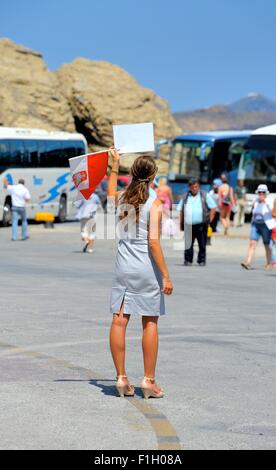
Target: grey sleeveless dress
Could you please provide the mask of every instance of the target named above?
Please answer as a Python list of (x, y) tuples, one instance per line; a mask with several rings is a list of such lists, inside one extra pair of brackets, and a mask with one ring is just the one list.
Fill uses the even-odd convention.
[[(156, 197), (151, 195), (140, 210), (138, 234), (136, 223), (131, 226), (125, 222), (117, 220), (117, 234), (119, 230), (119, 237), (118, 248), (115, 267), (115, 273), (112, 286), (110, 304), (110, 313), (119, 313), (122, 304), (124, 301), (124, 314), (135, 314), (147, 316), (157, 316), (165, 314), (165, 310), (164, 295), (161, 291), (162, 287), (162, 277), (160, 272), (153, 259), (148, 246), (148, 227), (150, 208)], [(120, 213), (120, 195), (118, 204), (117, 213)]]

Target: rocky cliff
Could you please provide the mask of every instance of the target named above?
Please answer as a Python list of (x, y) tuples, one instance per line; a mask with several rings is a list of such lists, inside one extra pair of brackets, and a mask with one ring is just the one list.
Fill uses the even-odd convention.
[(55, 74), (48, 71), (41, 54), (18, 45), (7, 39), (4, 39), (0, 41), (0, 125), (11, 127), (25, 127), (42, 128), (48, 130), (59, 130), (74, 131), (75, 128), (74, 121), (69, 104), (63, 95), (60, 90), (58, 78)]
[[(107, 62), (94, 61), (81, 58), (76, 59), (72, 63), (63, 65), (57, 72), (49, 72), (41, 54), (16, 44), (8, 39), (1, 39), (0, 46), (0, 126), (43, 128), (47, 130), (61, 130), (82, 132), (88, 140), (91, 150), (97, 150), (112, 144), (112, 124), (146, 122), (150, 121), (154, 123), (156, 140), (170, 138), (178, 133), (179, 129), (170, 112), (167, 102), (158, 96), (151, 90), (141, 87), (136, 80), (120, 67)], [(125, 166), (129, 166), (134, 157), (130, 156), (121, 158)], [(161, 167), (164, 171), (165, 165), (161, 163)]]

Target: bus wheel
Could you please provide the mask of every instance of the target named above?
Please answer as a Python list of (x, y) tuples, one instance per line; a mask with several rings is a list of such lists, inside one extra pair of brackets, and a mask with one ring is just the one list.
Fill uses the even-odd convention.
[(4, 206), (3, 210), (3, 214), (2, 225), (5, 227), (9, 226), (11, 223), (12, 219), (12, 215), (11, 204), (10, 200), (6, 200)]
[(61, 196), (59, 205), (58, 220), (60, 222), (65, 222), (67, 215), (67, 203), (66, 196)]

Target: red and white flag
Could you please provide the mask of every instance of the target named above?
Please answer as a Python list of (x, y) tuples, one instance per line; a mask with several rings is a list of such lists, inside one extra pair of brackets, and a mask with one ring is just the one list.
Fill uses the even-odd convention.
[(82, 195), (86, 199), (88, 199), (97, 187), (106, 174), (108, 162), (108, 151), (98, 152), (80, 156), (69, 159), (70, 169), (73, 181), (77, 189)]

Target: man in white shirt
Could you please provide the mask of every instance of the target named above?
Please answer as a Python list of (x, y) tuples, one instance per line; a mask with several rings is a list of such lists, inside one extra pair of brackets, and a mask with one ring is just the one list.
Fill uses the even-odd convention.
[(16, 185), (11, 185), (7, 179), (4, 179), (4, 185), (10, 195), (11, 193), (12, 205), (12, 240), (15, 241), (17, 240), (18, 230), (18, 220), (20, 215), (22, 223), (22, 240), (26, 240), (29, 238), (27, 234), (27, 225), (26, 208), (26, 204), (31, 198), (29, 190), (25, 187), (24, 183), (25, 183), (23, 179), (19, 179), (18, 184)]

